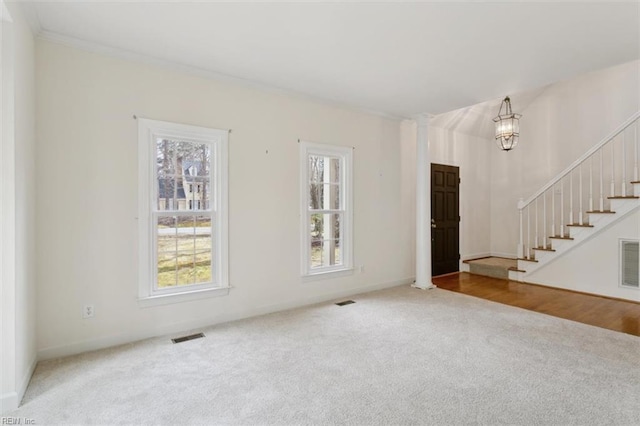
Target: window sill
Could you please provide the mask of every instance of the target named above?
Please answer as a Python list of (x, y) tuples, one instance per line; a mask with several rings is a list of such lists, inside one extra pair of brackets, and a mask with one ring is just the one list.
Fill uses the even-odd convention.
[(305, 275), (302, 276), (302, 282), (310, 282), (320, 280), (332, 279), (347, 276), (353, 275), (355, 269), (351, 268), (346, 268), (342, 269), (327, 271), (317, 272)]
[(176, 293), (150, 296), (138, 298), (138, 304), (140, 308), (144, 308), (191, 301), (200, 300), (206, 298), (225, 296), (229, 294), (230, 287), (216, 287), (218, 288), (213, 288)]

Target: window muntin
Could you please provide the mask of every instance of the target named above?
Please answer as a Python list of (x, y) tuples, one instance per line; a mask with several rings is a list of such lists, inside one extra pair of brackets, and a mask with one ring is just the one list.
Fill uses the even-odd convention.
[(140, 155), (146, 155), (146, 162), (141, 158), (141, 215), (141, 256), (140, 299), (212, 289), (228, 287), (227, 213), (226, 209), (227, 189), (227, 170), (226, 157), (227, 131), (189, 126), (143, 119), (140, 123)]
[(309, 275), (351, 269), (351, 182), (350, 173), (352, 148), (340, 147), (303, 142), (301, 149), (303, 207), (302, 212), (303, 229), (302, 234), (302, 275)]

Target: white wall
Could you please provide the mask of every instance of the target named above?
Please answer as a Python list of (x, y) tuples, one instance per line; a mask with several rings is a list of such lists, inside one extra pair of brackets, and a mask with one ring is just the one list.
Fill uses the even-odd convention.
[[(9, 216), (13, 228), (9, 231), (14, 234), (14, 241), (9, 249), (13, 251), (10, 265), (3, 264), (3, 273), (5, 268), (13, 269), (10, 279), (2, 281), (3, 298), (2, 377), (1, 391), (3, 412), (16, 407), (22, 397), (35, 366), (36, 356), (35, 234), (35, 161), (34, 157), (35, 137), (35, 45), (32, 33), (21, 13), (20, 8), (12, 3), (7, 4), (13, 22), (10, 26), (13, 49), (12, 55), (14, 82), (14, 99), (13, 152), (2, 152), (14, 158), (3, 158), (3, 197), (10, 192), (13, 199), (3, 205), (3, 220)], [(12, 184), (13, 188), (5, 192), (7, 183)], [(3, 65), (10, 58), (3, 56)], [(6, 159), (12, 163), (8, 169)], [(5, 327), (11, 327), (10, 332), (6, 332)], [(5, 176), (5, 172), (10, 172), (11, 176)], [(6, 29), (3, 23), (3, 36)]]
[[(401, 146), (401, 125), (398, 121), (172, 71), (140, 63), (126, 61), (39, 40), (37, 48), (37, 109), (38, 124), (37, 181), (40, 207), (37, 214), (38, 266), (38, 347), (41, 357), (51, 357), (275, 310), (413, 280), (414, 275), (412, 254), (412, 200), (402, 185), (413, 171), (403, 168), (408, 149)], [(217, 128), (230, 128), (230, 278), (232, 286), (229, 296), (141, 309), (137, 303), (137, 165), (136, 152), (137, 124), (132, 115)], [(298, 139), (354, 147), (355, 264), (365, 269), (350, 276), (302, 283), (299, 274), (299, 188)], [(95, 319), (81, 320), (81, 306), (95, 304)]]
[(528, 276), (526, 281), (556, 287), (636, 301), (640, 301), (640, 291), (635, 289), (619, 287), (619, 239), (638, 239), (640, 234), (640, 212), (636, 211), (616, 222), (604, 231), (596, 235), (560, 258)]
[(520, 137), (520, 143), (514, 151), (506, 152), (493, 148), (491, 152), (491, 219), (491, 251), (495, 253), (510, 253), (515, 256), (518, 240), (518, 227), (517, 202), (520, 197), (526, 199), (640, 109), (640, 60), (584, 75), (567, 81), (554, 84), (548, 87), (522, 111)]

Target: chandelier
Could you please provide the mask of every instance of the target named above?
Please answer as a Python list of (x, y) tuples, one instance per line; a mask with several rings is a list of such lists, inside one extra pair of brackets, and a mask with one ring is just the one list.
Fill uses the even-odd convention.
[[(502, 101), (498, 115), (498, 116), (493, 119), (496, 129), (495, 136), (496, 142), (500, 149), (505, 151), (509, 151), (517, 145), (519, 138), (519, 120), (522, 114), (512, 113), (510, 98), (508, 96)], [(502, 113), (504, 107), (506, 113)]]

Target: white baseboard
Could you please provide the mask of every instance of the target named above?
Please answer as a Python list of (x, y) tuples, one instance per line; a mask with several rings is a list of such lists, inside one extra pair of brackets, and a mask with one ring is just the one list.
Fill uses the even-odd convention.
[(224, 314), (196, 320), (182, 321), (166, 326), (152, 329), (107, 336), (96, 339), (80, 341), (69, 344), (45, 348), (38, 351), (38, 360), (44, 360), (63, 357), (129, 343), (149, 338), (180, 333), (195, 329), (237, 320), (310, 305), (320, 303), (347, 296), (404, 285), (413, 284), (414, 278), (410, 277), (405, 279), (347, 289), (319, 296), (311, 297), (305, 299), (250, 308), (244, 311)]
[(517, 254), (515, 253), (491, 252), (484, 252), (480, 253), (468, 254), (461, 255), (461, 261), (484, 258), (489, 257), (497, 257), (515, 259), (517, 258)]
[(507, 253), (495, 252), (491, 252), (490, 256), (494, 257), (498, 257), (511, 259), (515, 259), (517, 258), (517, 254), (515, 253)]
[(489, 252), (484, 252), (480, 253), (466, 254), (461, 255), (461, 261), (465, 261), (466, 260), (483, 258), (492, 256), (493, 255)]
[(37, 358), (34, 356), (27, 371), (26, 371), (19, 384), (17, 391), (9, 392), (0, 396), (0, 414), (4, 415), (18, 408), (23, 398), (29, 383), (36, 367), (37, 362)]
[(0, 395), (0, 415), (4, 415), (18, 408), (18, 396), (17, 392), (13, 391), (14, 392), (10, 392)]
[(36, 368), (37, 364), (37, 356), (35, 353), (32, 359), (28, 369), (22, 379), (17, 393), (18, 399), (19, 406), (26, 392), (28, 386)]

